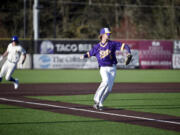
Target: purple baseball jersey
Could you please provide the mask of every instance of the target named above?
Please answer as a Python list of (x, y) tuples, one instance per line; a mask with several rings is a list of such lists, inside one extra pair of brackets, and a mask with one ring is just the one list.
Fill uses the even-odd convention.
[(112, 66), (113, 64), (117, 64), (116, 53), (117, 50), (121, 50), (121, 52), (124, 48), (129, 52), (127, 53), (131, 53), (129, 46), (124, 43), (108, 40), (107, 44), (103, 45), (102, 43), (99, 43), (95, 45), (94, 46), (88, 53), (89, 56), (94, 56), (98, 59), (97, 60), (100, 67), (103, 66)]

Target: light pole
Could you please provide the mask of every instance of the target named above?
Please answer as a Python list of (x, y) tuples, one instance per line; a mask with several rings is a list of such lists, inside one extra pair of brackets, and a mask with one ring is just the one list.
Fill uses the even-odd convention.
[(38, 44), (39, 34), (39, 11), (38, 7), (39, 9), (38, 4), (38, 0), (34, 0), (33, 11), (33, 23), (34, 37), (34, 43), (35, 53), (37, 53)]
[(24, 0), (24, 38), (26, 38), (26, 0)]
[(39, 4), (38, 0), (34, 0), (33, 11), (33, 22), (34, 36), (34, 40), (38, 40), (39, 36), (39, 12), (38, 5), (39, 7), (38, 2)]

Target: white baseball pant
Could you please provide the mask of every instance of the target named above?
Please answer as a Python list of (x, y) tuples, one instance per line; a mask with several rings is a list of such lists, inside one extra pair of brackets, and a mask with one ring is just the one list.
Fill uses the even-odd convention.
[(95, 103), (98, 104), (99, 104), (100, 108), (101, 106), (102, 108), (103, 104), (104, 101), (112, 90), (113, 84), (114, 84), (114, 80), (116, 75), (116, 65), (111, 66), (113, 67), (101, 67), (100, 69), (100, 73), (102, 80), (102, 81), (95, 94), (94, 99)]
[(7, 59), (6, 61), (3, 65), (0, 73), (0, 77), (1, 79), (4, 75), (5, 77), (6, 80), (10, 80), (11, 76), (16, 68), (16, 63), (9, 62)]

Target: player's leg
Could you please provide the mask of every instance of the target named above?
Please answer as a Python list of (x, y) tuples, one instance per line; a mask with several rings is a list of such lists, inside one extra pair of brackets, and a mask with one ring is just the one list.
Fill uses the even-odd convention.
[(8, 66), (8, 62), (6, 61), (3, 65), (0, 72), (0, 83), (7, 72)]
[(116, 66), (115, 64), (110, 70), (109, 73), (109, 92), (113, 91), (112, 90), (113, 84), (114, 86), (114, 82), (116, 75), (116, 69), (117, 71)]
[(14, 89), (17, 89), (19, 85), (19, 83), (18, 79), (13, 78), (12, 75), (13, 74), (15, 69), (16, 69), (16, 64), (14, 63), (9, 63), (8, 68), (9, 66), (7, 73), (5, 77), (6, 80), (13, 82), (14, 86)]
[(5, 78), (7, 81), (15, 82), (15, 80), (12, 76), (13, 73), (15, 69), (15, 65), (9, 64), (9, 65)]
[(108, 96), (111, 91), (112, 91), (112, 86), (113, 88), (114, 81), (116, 74), (116, 66), (112, 66), (114, 67), (109, 67), (108, 74), (108, 79), (109, 77), (108, 81), (109, 79), (108, 84), (108, 89), (105, 90), (101, 98), (100, 99), (100, 103), (99, 101), (100, 106), (103, 106), (103, 103)]
[(108, 89), (108, 78), (109, 80), (108, 76), (108, 72), (106, 71), (108, 71), (108, 67), (101, 67), (100, 69), (100, 73), (102, 80), (102, 81), (95, 94), (94, 99), (95, 103), (99, 105), (101, 99), (104, 92), (105, 91)]

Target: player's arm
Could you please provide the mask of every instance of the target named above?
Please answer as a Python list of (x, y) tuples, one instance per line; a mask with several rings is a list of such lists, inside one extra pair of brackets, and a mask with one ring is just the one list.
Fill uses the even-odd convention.
[(123, 51), (125, 48), (127, 50), (128, 54), (132, 54), (131, 53), (130, 47), (127, 45), (128, 44), (122, 43), (120, 47), (120, 51)]
[(128, 53), (127, 56), (126, 60), (125, 61), (125, 65), (127, 65), (131, 62), (132, 58), (131, 50), (129, 46), (128, 45), (124, 43), (116, 42), (116, 50), (124, 51), (122, 50), (126, 49)]
[(89, 58), (90, 58), (90, 56), (89, 52), (85, 53), (84, 55), (80, 56), (80, 59)]
[(0, 58), (0, 61), (4, 59), (3, 58), (7, 56), (8, 55), (8, 51), (6, 50)]
[(8, 55), (8, 51), (5, 51), (3, 55), (2, 56), (2, 57), (6, 57)]
[(115, 41), (113, 41), (115, 46), (115, 49), (118, 51), (123, 51), (124, 49), (127, 50), (129, 56), (131, 54), (131, 50), (129, 46), (128, 44), (127, 46), (127, 44)]
[(92, 46), (94, 47), (88, 52), (81, 56), (80, 55), (80, 59), (89, 58), (92, 56), (96, 56), (95, 55), (97, 52), (96, 53), (97, 49), (97, 45), (94, 45), (96, 46)]
[(22, 64), (24, 64), (24, 63), (26, 59), (26, 54), (27, 53), (23, 54)]
[(23, 58), (22, 59), (22, 63), (21, 64), (23, 65), (26, 59), (26, 50), (25, 52), (24, 48), (22, 48), (22, 54)]
[(132, 58), (132, 56), (130, 48), (127, 44), (123, 43), (121, 47), (121, 51), (124, 51), (122, 50), (126, 49), (128, 53), (126, 57), (127, 57), (125, 61), (125, 65), (127, 65), (131, 62)]

